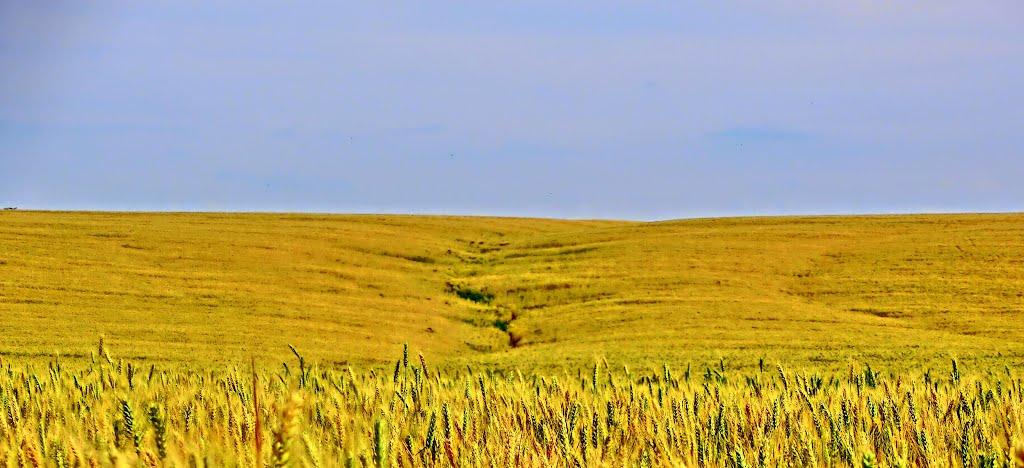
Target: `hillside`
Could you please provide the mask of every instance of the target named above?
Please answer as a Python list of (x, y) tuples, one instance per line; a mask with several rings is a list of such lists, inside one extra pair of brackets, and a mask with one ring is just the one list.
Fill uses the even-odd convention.
[(253, 355), (270, 363), (285, 358), (289, 342), (314, 359), (339, 363), (383, 362), (405, 341), (439, 361), (546, 367), (589, 365), (602, 356), (614, 364), (657, 367), (663, 361), (755, 366), (759, 357), (800, 366), (844, 368), (849, 360), (875, 362), (897, 367), (912, 361), (941, 362), (949, 358), (1024, 363), (1024, 215), (965, 215), (739, 218), (644, 223), (464, 217), (224, 214), (67, 213), (11, 211), (0, 214), (0, 356), (88, 356), (100, 334), (122, 357), (206, 364), (240, 364)]

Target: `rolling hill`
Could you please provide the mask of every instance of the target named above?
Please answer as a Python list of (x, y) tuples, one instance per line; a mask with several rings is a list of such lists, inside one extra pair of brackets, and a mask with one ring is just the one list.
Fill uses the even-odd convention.
[(759, 358), (814, 368), (844, 368), (854, 360), (893, 367), (945, 361), (954, 354), (963, 360), (1024, 364), (1024, 214), (733, 218), (684, 220), (652, 223), (468, 217), (274, 214), (30, 212), (0, 212), (0, 357), (88, 357), (100, 335), (125, 358), (207, 365), (237, 365), (253, 357), (274, 364), (287, 355), (291, 343), (310, 357), (329, 363), (383, 363), (405, 342), (449, 366), (471, 363), (496, 367), (579, 368), (603, 358), (615, 365), (657, 367), (662, 362), (756, 366)]

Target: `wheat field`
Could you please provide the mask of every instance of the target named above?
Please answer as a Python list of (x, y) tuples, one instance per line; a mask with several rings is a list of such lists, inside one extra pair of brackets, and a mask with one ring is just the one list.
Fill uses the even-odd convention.
[(327, 369), (309, 362), (293, 347), (294, 359), (275, 372), (238, 369), (210, 373), (141, 366), (112, 357), (102, 340), (88, 364), (69, 366), (55, 359), (42, 368), (5, 366), (0, 382), (0, 449), (8, 466), (364, 466), (717, 466), (740, 467), (887, 466), (1024, 467), (1023, 380), (1008, 367), (996, 372), (962, 372), (955, 359), (947, 371), (916, 375), (885, 375), (869, 367), (833, 374), (791, 372), (781, 366), (742, 373), (725, 367), (677, 370), (665, 364), (659, 374), (611, 368), (606, 360), (594, 365), (591, 371), (547, 376), (431, 367), (422, 355), (412, 359), (406, 346), (392, 370)]
[(695, 219), (652, 223), (468, 217), (279, 214), (0, 212), (0, 457), (10, 466), (773, 466), (1018, 466), (1021, 462), (1021, 367), (1024, 349), (1024, 214)]

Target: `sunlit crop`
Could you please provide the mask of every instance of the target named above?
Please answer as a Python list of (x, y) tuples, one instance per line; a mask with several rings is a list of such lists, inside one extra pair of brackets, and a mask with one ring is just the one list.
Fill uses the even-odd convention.
[(830, 374), (800, 373), (764, 364), (752, 372), (732, 372), (726, 367), (676, 370), (666, 366), (657, 373), (635, 373), (599, 362), (589, 369), (547, 376), (510, 372), (433, 368), (422, 355), (411, 356), (407, 347), (391, 369), (328, 368), (308, 361), (294, 348), (295, 358), (273, 373), (239, 369), (223, 372), (203, 372), (140, 366), (112, 357), (102, 342), (88, 363), (73, 365), (54, 360), (43, 366), (21, 365), (5, 360), (0, 378), (0, 450), (9, 466), (368, 466), (684, 466), (770, 467), (781, 466), (916, 466), (985, 467), (1024, 466), (1024, 390), (1020, 376), (1008, 368), (990, 372), (967, 372), (954, 360), (947, 371), (914, 375), (888, 375), (866, 367)]

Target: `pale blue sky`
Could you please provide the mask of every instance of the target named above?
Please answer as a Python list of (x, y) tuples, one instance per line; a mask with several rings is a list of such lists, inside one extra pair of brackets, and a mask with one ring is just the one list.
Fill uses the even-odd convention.
[(1019, 1), (636, 1), (224, 2), (26, 2), (0, 1), (0, 205), (58, 209), (306, 211), (486, 214), (650, 219), (749, 214), (1024, 210), (1024, 4)]

